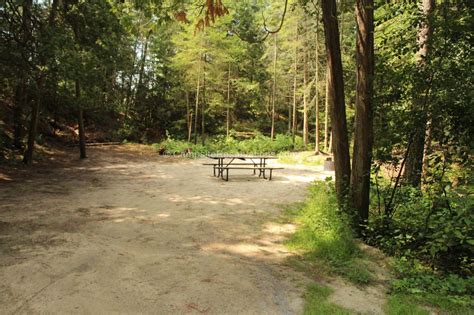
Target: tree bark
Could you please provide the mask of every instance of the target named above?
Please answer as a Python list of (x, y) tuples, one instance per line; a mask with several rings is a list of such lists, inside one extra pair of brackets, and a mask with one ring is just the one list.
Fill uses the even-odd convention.
[(374, 65), (374, 25), (373, 21), (374, 7), (374, 0), (356, 0), (356, 20), (357, 24), (356, 39), (356, 101), (354, 142), (351, 178), (352, 198), (353, 204), (358, 213), (358, 227), (368, 221), (369, 213), (370, 174), (371, 167), (373, 136), (373, 87)]
[[(413, 116), (416, 119), (414, 124), (416, 129), (413, 139), (412, 147), (407, 158), (404, 176), (407, 182), (413, 186), (417, 187), (421, 184), (421, 180), (423, 164), (427, 118), (426, 99), (429, 93), (423, 93), (426, 95), (422, 96), (416, 97), (413, 104)], [(423, 21), (418, 32), (418, 50), (417, 54), (420, 73), (424, 73), (430, 48), (430, 42), (433, 30), (431, 21), (431, 17), (435, 4), (434, 0), (421, 0), (421, 12), (422, 10)], [(425, 79), (423, 82), (427, 82)]]
[(190, 91), (186, 91), (186, 114), (187, 132), (187, 141), (189, 142), (191, 141), (192, 131), (192, 116), (190, 107), (189, 92)]
[(308, 77), (307, 60), (307, 54), (306, 43), (305, 45), (303, 55), (303, 144), (305, 148), (307, 147), (308, 143), (308, 110), (307, 93), (308, 95), (307, 86)]
[(13, 144), (16, 149), (23, 149), (23, 120), (22, 118), (23, 114), (23, 110), (26, 106), (27, 102), (26, 83), (26, 75), (23, 73), (20, 74), (21, 77), (18, 84), (16, 88), (15, 104), (13, 110)]
[[(41, 69), (36, 79), (36, 94), (35, 101), (33, 101), (32, 107), (31, 118), (29, 126), (28, 135), (27, 146), (23, 158), (23, 164), (31, 164), (32, 160), (37, 132), (37, 126), (39, 117), (41, 100), (41, 93), (45, 81), (46, 73)], [(31, 9), (33, 2), (32, 0), (25, 0), (24, 2), (23, 13), (26, 18), (24, 20), (26, 29), (24, 30), (28, 33), (27, 37), (31, 36), (31, 26), (32, 20), (31, 13)], [(60, 0), (53, 0), (52, 5), (48, 19), (48, 25), (50, 28), (54, 28), (55, 24), (56, 13), (58, 8), (58, 4)], [(45, 55), (40, 55), (39, 62), (40, 68), (45, 68), (48, 60)]]
[(205, 140), (206, 142), (205, 135), (205, 115), (206, 95), (206, 75), (204, 70), (203, 72), (203, 89), (202, 96), (201, 115), (201, 139), (202, 145), (205, 145)]
[[(297, 118), (296, 104), (297, 96), (297, 61), (298, 49), (296, 44), (295, 43), (294, 54), (294, 72), (293, 93), (293, 98), (292, 119), (292, 140), (294, 147), (295, 145), (296, 130)], [(298, 38), (298, 25), (296, 25), (296, 38)]]
[(142, 57), (139, 74), (137, 87), (135, 95), (135, 101), (139, 100), (139, 98), (141, 95), (143, 87), (143, 78), (145, 65), (146, 61), (146, 57), (148, 53), (148, 47), (149, 39), (151, 35), (152, 31), (150, 30), (147, 34), (146, 38), (145, 39), (144, 47), (142, 51)]
[(84, 127), (83, 114), (83, 110), (81, 102), (81, 92), (80, 83), (78, 79), (76, 79), (75, 82), (75, 95), (77, 104), (79, 108), (78, 113), (79, 138), (80, 158), (82, 159), (87, 158), (86, 151), (85, 131)]
[(319, 115), (319, 51), (318, 47), (319, 41), (319, 12), (317, 12), (316, 31), (316, 35), (315, 64), (315, 119), (315, 155), (320, 153), (319, 141), (320, 135), (319, 128), (320, 130)]
[[(23, 160), (23, 164), (31, 164), (32, 160), (35, 142), (37, 125), (38, 117), (39, 113), (40, 91), (36, 90), (36, 97), (32, 104), (31, 109), (31, 115), (28, 133), (27, 147), (24, 153)], [(33, 2), (32, 0), (25, 0), (23, 4), (22, 22), (23, 24), (23, 38), (26, 44), (30, 40), (31, 34), (31, 27), (32, 21), (31, 10)], [(26, 97), (26, 89), (21, 92), (25, 93), (22, 97)]]
[(324, 132), (324, 150), (328, 153), (330, 153), (329, 148), (329, 97), (329, 83), (328, 85), (329, 79), (329, 68), (327, 65), (326, 70), (325, 91), (325, 114), (324, 121), (325, 119)]
[(272, 101), (271, 120), (271, 140), (275, 139), (274, 138), (275, 126), (275, 108), (276, 88), (276, 72), (277, 52), (277, 33), (273, 34), (274, 40), (274, 48), (273, 69), (273, 74), (272, 95)]
[(229, 62), (228, 69), (228, 75), (227, 94), (227, 102), (226, 121), (226, 137), (229, 138), (230, 134), (230, 100), (231, 80), (231, 65)]
[(335, 182), (337, 198), (340, 205), (346, 204), (346, 198), (349, 192), (350, 174), (350, 162), (348, 136), (346, 118), (344, 88), (343, 73), (340, 48), (336, 4), (335, 0), (321, 0), (321, 4), (323, 16), (323, 21), (325, 33), (328, 67), (329, 72), (328, 81), (333, 144), (335, 167)]
[(200, 74), (198, 73), (195, 100), (194, 127), (194, 144), (197, 144), (197, 140), (198, 134), (197, 130), (198, 118), (199, 103), (200, 89)]

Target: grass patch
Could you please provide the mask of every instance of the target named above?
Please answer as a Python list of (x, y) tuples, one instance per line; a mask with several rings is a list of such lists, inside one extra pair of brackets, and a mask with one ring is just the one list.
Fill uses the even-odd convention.
[(316, 182), (309, 188), (309, 196), (304, 204), (296, 209), (287, 210), (285, 215), (299, 226), (297, 230), (286, 243), (288, 247), (300, 253), (303, 264), (292, 263), (297, 266), (306, 266), (310, 271), (327, 272), (339, 275), (356, 284), (369, 284), (374, 277), (368, 270), (364, 262), (365, 256), (356, 243), (349, 227), (347, 219), (338, 209), (335, 194), (331, 182)]
[(411, 297), (404, 295), (390, 295), (387, 306), (387, 314), (390, 315), (428, 315), (431, 313), (427, 309), (421, 308)]
[(318, 315), (322, 314), (333, 315), (341, 315), (352, 314), (351, 312), (341, 307), (326, 301), (332, 292), (331, 288), (321, 286), (317, 284), (312, 284), (308, 286), (308, 287), (304, 297), (305, 299), (305, 305), (303, 314), (308, 315)]
[(323, 165), (325, 160), (326, 160), (327, 156), (319, 155), (315, 155), (313, 151), (304, 151), (302, 152), (281, 152), (278, 156), (278, 162), (285, 164), (294, 165), (300, 164), (301, 165), (315, 166), (319, 166)]

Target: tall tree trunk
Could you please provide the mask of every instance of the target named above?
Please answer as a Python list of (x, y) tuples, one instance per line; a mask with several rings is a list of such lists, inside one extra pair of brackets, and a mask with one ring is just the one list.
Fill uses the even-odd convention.
[(289, 89), (287, 98), (288, 104), (288, 132), (287, 130), (288, 135), (290, 135), (292, 130), (291, 128), (292, 124), (292, 96), (291, 98), (292, 92), (292, 87), (291, 80), (290, 78), (288, 83)]
[(15, 104), (13, 110), (13, 144), (16, 149), (23, 149), (23, 110), (26, 106), (27, 102), (26, 83), (26, 75), (23, 73), (20, 74), (21, 77), (18, 84), (16, 88)]
[(328, 83), (330, 102), (330, 107), (335, 165), (335, 170), (336, 192), (339, 204), (345, 204), (347, 195), (349, 193), (350, 175), (350, 160), (345, 105), (344, 86), (338, 27), (336, 4), (335, 0), (321, 0), (326, 43), (329, 77)]
[[(24, 153), (23, 160), (23, 164), (30, 164), (32, 161), (33, 154), (35, 142), (37, 125), (39, 112), (40, 92), (41, 91), (37, 90), (35, 99), (32, 104), (31, 109), (31, 115), (28, 133), (27, 147)], [(31, 10), (33, 2), (32, 0), (25, 0), (23, 4), (22, 22), (23, 24), (23, 39), (25, 42), (25, 44), (30, 40), (31, 36), (31, 27), (32, 21)], [(26, 97), (26, 89), (22, 91), (24, 93), (23, 97)], [(37, 88), (39, 89), (39, 85)]]
[(230, 134), (230, 100), (231, 80), (231, 65), (229, 62), (228, 69), (228, 73), (227, 92), (227, 102), (226, 121), (226, 137), (229, 138)]
[(201, 137), (202, 145), (205, 145), (205, 140), (206, 142), (205, 135), (205, 117), (206, 97), (206, 75), (204, 70), (203, 75), (203, 91), (202, 96), (201, 115)]
[(198, 132), (197, 128), (198, 124), (198, 114), (199, 106), (200, 86), (200, 74), (198, 73), (195, 100), (194, 127), (194, 144), (197, 144)]
[[(31, 164), (32, 160), (36, 136), (37, 134), (37, 126), (39, 117), (41, 100), (41, 94), (46, 77), (44, 70), (41, 70), (36, 80), (36, 95), (35, 100), (32, 105), (31, 119), (30, 121), (28, 133), (27, 147), (23, 157), (23, 164)], [(32, 0), (24, 0), (23, 11), (25, 25), (28, 38), (31, 36), (31, 26), (32, 20), (31, 13), (31, 9), (33, 2)], [(51, 30), (55, 27), (55, 21), (59, 0), (53, 0), (52, 5), (48, 19), (48, 25)], [(39, 63), (40, 69), (46, 68), (47, 60), (46, 56), (40, 54)]]
[(30, 121), (28, 133), (27, 147), (23, 157), (23, 163), (28, 165), (32, 163), (33, 154), (35, 143), (37, 128), (39, 114), (40, 102), (41, 97), (40, 94), (39, 87), (37, 87), (36, 95), (35, 99), (32, 104), (32, 108)]
[(187, 132), (187, 141), (189, 142), (191, 141), (192, 131), (192, 116), (190, 107), (189, 92), (190, 91), (186, 91), (186, 114)]
[(150, 30), (147, 34), (142, 52), (142, 57), (141, 61), (137, 87), (135, 93), (135, 101), (139, 100), (139, 96), (140, 98), (143, 90), (143, 78), (146, 60), (146, 59), (148, 52), (148, 47), (149, 39), (151, 35), (152, 31)]
[[(296, 135), (297, 113), (296, 109), (297, 93), (297, 65), (298, 49), (297, 45), (295, 45), (294, 52), (294, 72), (293, 93), (293, 98), (292, 119), (292, 138), (293, 146), (295, 146), (296, 145), (295, 140)], [(296, 25), (296, 38), (298, 38), (298, 25)]]
[(352, 169), (351, 175), (352, 199), (354, 207), (358, 211), (359, 225), (366, 223), (369, 216), (369, 205), (370, 177), (372, 153), (373, 133), (373, 87), (374, 65), (374, 23), (373, 19), (374, 9), (374, 0), (356, 0), (356, 19), (357, 25), (356, 48), (356, 103), (354, 141)]
[[(415, 97), (413, 105), (413, 115), (416, 119), (415, 124), (416, 129), (413, 137), (413, 141), (406, 162), (404, 175), (407, 182), (414, 186), (419, 186), (421, 183), (426, 129), (427, 119), (427, 113), (426, 104), (429, 93), (427, 92), (422, 96)], [(418, 32), (418, 45), (419, 49), (417, 54), (420, 73), (424, 74), (427, 63), (427, 58), (429, 57), (430, 43), (433, 30), (431, 21), (431, 17), (435, 4), (435, 0), (421, 0), (421, 9), (423, 17), (423, 21)], [(428, 84), (427, 80), (420, 78), (421, 82)], [(426, 91), (430, 90), (425, 87)]]
[(432, 141), (433, 123), (431, 115), (427, 118), (427, 120), (425, 138), (425, 140), (424, 151), (423, 156), (422, 177), (425, 178), (428, 176), (429, 163), (429, 159), (428, 157), (432, 150)]
[(308, 76), (307, 53), (306, 44), (305, 42), (303, 57), (303, 144), (306, 149), (308, 142), (308, 100), (307, 102), (308, 95), (307, 97), (308, 92), (307, 88)]
[(328, 85), (329, 79), (329, 66), (326, 67), (325, 89), (325, 114), (324, 121), (325, 119), (324, 132), (324, 150), (328, 153), (330, 153), (329, 146), (329, 83)]
[(79, 108), (78, 113), (79, 138), (80, 158), (82, 159), (87, 158), (86, 152), (85, 133), (83, 117), (83, 110), (81, 102), (81, 92), (80, 83), (78, 79), (76, 79), (75, 82), (75, 95), (77, 104)]
[(271, 120), (271, 140), (275, 139), (274, 138), (275, 126), (275, 108), (276, 88), (276, 72), (277, 52), (277, 33), (273, 34), (274, 40), (274, 48), (273, 69), (273, 74), (272, 95), (272, 101)]
[(316, 30), (315, 61), (315, 155), (320, 153), (319, 141), (320, 135), (319, 128), (320, 130), (319, 115), (319, 51), (318, 47), (319, 41), (319, 12), (317, 12)]

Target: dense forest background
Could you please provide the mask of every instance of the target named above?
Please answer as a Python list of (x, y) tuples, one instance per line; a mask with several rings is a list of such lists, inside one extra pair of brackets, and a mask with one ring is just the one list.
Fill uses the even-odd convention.
[[(0, 159), (14, 161), (20, 158), (28, 165), (35, 159), (37, 150), (51, 143), (80, 143), (80, 157), (86, 157), (86, 142), (130, 141), (147, 143), (182, 144), (181, 149), (194, 147), (256, 152), (300, 149), (314, 150), (316, 154), (335, 154), (337, 203), (360, 237), (390, 254), (402, 257), (416, 270), (418, 263), (441, 275), (456, 275), (454, 283), (463, 285), (462, 292), (446, 289), (452, 294), (464, 294), (473, 288), (472, 279), (474, 234), (472, 160), (474, 115), (473, 96), (473, 2), (468, 0), (372, 1), (246, 1), (143, 1), (95, 0), (7, 1), (0, 1)], [(421, 282), (403, 284), (437, 291), (427, 275)], [(240, 150), (236, 140), (253, 139), (255, 145)], [(325, 19), (329, 12), (337, 12), (335, 20)], [(337, 50), (341, 63), (337, 69)], [(348, 195), (352, 202), (343, 202)], [(350, 164), (349, 151), (354, 159)]]

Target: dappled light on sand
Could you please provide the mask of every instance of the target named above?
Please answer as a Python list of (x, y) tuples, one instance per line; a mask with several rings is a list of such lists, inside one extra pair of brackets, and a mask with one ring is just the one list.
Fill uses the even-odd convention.
[[(193, 313), (226, 314), (239, 312), (249, 314), (298, 314), (302, 308), (302, 293), (307, 279), (289, 267), (285, 261), (291, 254), (282, 243), (295, 227), (290, 224), (281, 224), (276, 221), (284, 205), (304, 199), (306, 185), (323, 173), (319, 167), (280, 170), (272, 181), (267, 181), (246, 172), (238, 173), (228, 183), (213, 177), (208, 168), (200, 166), (201, 160), (123, 158), (98, 147), (89, 151), (93, 158), (80, 166), (48, 169), (24, 179), (19, 178), (0, 187), (0, 227), (2, 264), (0, 268), (0, 301), (11, 301), (0, 305), (0, 312), (71, 313), (141, 312), (146, 313)], [(16, 193), (20, 190), (30, 196), (26, 200)]]

